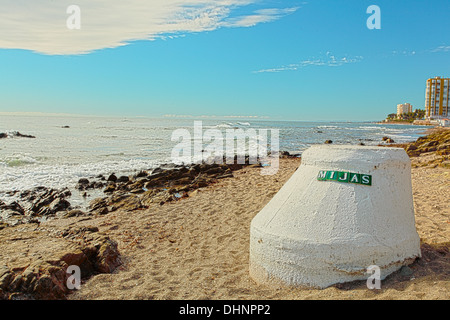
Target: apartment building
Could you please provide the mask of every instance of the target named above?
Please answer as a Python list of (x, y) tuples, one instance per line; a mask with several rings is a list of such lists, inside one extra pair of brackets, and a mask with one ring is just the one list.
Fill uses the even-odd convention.
[(426, 97), (425, 103), (426, 117), (430, 119), (438, 119), (445, 118), (449, 117), (449, 110), (450, 106), (449, 102), (450, 96), (450, 78), (435, 77), (427, 80)]

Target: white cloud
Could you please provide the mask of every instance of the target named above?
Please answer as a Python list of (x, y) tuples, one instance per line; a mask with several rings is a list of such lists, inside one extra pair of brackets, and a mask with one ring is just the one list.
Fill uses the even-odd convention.
[(280, 19), (280, 18), (295, 12), (300, 8), (295, 7), (294, 8), (276, 9), (265, 9), (257, 10), (254, 14), (246, 15), (240, 17), (230, 18), (223, 22), (222, 26), (233, 27), (249, 27), (254, 26), (261, 23), (271, 22)]
[[(154, 40), (158, 38), (169, 39), (186, 33), (208, 31), (223, 27), (249, 27), (261, 23), (273, 21), (298, 10), (297, 8), (279, 9), (261, 9), (239, 17), (234, 16), (234, 10), (259, 2), (258, 0), (129, 0), (75, 0), (0, 0), (0, 48), (15, 49), (24, 49), (46, 54), (80, 54), (106, 48), (112, 48), (125, 45), (134, 40)], [(66, 13), (67, 7), (73, 4), (79, 5), (81, 12), (81, 30), (69, 30), (65, 24), (70, 15)]]
[(346, 57), (337, 57), (330, 52), (327, 52), (324, 58), (314, 58), (301, 61), (299, 63), (291, 64), (279, 67), (266, 69), (262, 69), (254, 72), (255, 73), (274, 73), (286, 71), (296, 71), (303, 68), (310, 66), (321, 66), (336, 67), (351, 63), (355, 63), (360, 61), (364, 58), (362, 56), (350, 57), (352, 58)]
[(450, 46), (440, 46), (432, 50), (432, 52), (450, 52)]

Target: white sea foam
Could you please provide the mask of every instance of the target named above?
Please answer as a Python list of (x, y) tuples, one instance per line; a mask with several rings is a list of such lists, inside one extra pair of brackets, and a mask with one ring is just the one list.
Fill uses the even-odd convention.
[[(111, 173), (130, 172), (151, 168), (160, 164), (170, 162), (172, 149), (179, 143), (170, 139), (174, 129), (186, 128), (192, 135), (193, 143), (198, 142), (193, 135), (194, 119), (108, 118), (104, 117), (30, 116), (1, 116), (0, 118), (0, 132), (11, 132), (15, 131), (35, 136), (36, 139), (19, 138), (9, 139), (0, 139), (0, 192), (15, 190), (27, 190), (37, 186), (59, 188), (75, 186), (79, 178), (96, 176), (100, 174), (107, 175)], [(203, 123), (203, 134), (208, 129), (219, 129), (225, 138), (227, 129), (239, 128), (244, 129), (280, 129), (280, 150), (295, 153), (300, 153), (313, 144), (321, 144), (329, 138), (336, 144), (355, 144), (362, 141), (368, 145), (380, 143), (383, 136), (389, 136), (399, 143), (415, 140), (423, 128), (416, 126), (395, 126), (359, 123), (277, 122), (264, 121), (240, 122), (232, 122), (221, 120), (210, 120)], [(202, 149), (206, 149), (211, 142), (203, 141)], [(248, 153), (248, 149), (237, 150), (238, 154)], [(183, 163), (190, 163), (190, 158), (186, 158)], [(317, 132), (317, 128), (324, 129), (322, 133)], [(250, 141), (250, 146), (254, 148), (254, 142)], [(62, 129), (62, 125), (70, 127)], [(198, 155), (194, 162), (200, 159)]]

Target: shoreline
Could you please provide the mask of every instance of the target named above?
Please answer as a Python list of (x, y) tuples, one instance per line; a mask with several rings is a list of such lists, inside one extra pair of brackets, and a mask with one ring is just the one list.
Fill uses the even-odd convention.
[[(140, 207), (135, 195), (123, 198), (120, 192), (112, 195), (116, 197), (116, 210), (101, 213), (102, 202), (93, 210), (101, 210), (91, 215), (78, 215), (46, 221), (18, 225), (0, 230), (0, 251), (7, 253), (0, 257), (6, 268), (0, 269), (0, 298), (7, 299), (193, 299), (440, 299), (448, 299), (448, 283), (446, 276), (450, 262), (449, 194), (444, 192), (450, 177), (450, 167), (447, 154), (429, 148), (446, 146), (450, 141), (443, 135), (450, 131), (437, 130), (429, 135), (403, 146), (411, 156), (414, 203), (416, 211), (416, 224), (422, 241), (421, 248), (423, 256), (411, 265), (391, 275), (382, 282), (382, 290), (375, 292), (367, 289), (364, 282), (336, 285), (323, 290), (292, 288), (284, 290), (276, 290), (255, 284), (248, 276), (248, 242), (250, 221), (285, 183), (300, 164), (301, 159), (287, 156), (280, 159), (280, 171), (274, 176), (261, 176), (259, 166), (245, 166), (233, 171), (232, 175), (188, 192), (188, 196), (165, 202), (155, 201), (148, 204), (147, 208)], [(72, 292), (64, 289), (58, 279), (64, 279), (64, 268), (73, 263), (82, 263), (90, 268), (83, 280), (81, 291)], [(40, 279), (48, 279), (59, 284), (49, 291)], [(436, 139), (442, 133), (442, 140), (439, 145), (423, 147)], [(98, 251), (92, 247), (96, 242), (102, 250)], [(417, 146), (416, 150), (407, 150), (411, 145)], [(413, 156), (411, 151), (422, 151)], [(394, 144), (385, 146), (399, 147)]]

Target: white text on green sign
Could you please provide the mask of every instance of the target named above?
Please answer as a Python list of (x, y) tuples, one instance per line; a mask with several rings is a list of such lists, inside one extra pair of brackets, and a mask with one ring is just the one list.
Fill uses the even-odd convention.
[(354, 173), (350, 172), (332, 171), (320, 171), (317, 177), (318, 181), (335, 181), (339, 182), (348, 183), (358, 184), (370, 186), (372, 185), (372, 176), (367, 174)]

